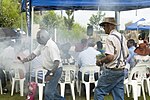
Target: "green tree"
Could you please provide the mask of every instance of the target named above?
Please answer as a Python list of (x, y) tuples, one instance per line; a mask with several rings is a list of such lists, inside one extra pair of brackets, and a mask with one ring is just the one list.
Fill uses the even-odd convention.
[(67, 17), (64, 17), (65, 26), (69, 29), (67, 30), (71, 30), (74, 23), (74, 10), (66, 10)]
[(1, 27), (16, 28), (21, 26), (21, 9), (20, 11), (21, 5), (19, 4), (19, 0), (2, 0), (1, 3), (0, 18), (0, 27)]
[[(84, 37), (85, 32), (86, 34), (86, 30), (85, 28), (80, 26), (78, 23), (72, 24), (72, 29), (70, 30), (68, 30), (68, 28), (65, 23), (64, 18), (65, 17), (60, 17), (62, 16), (58, 15), (53, 11), (47, 11), (49, 12), (45, 11), (47, 12), (42, 12), (42, 17), (40, 14), (36, 13), (34, 20), (34, 23), (39, 23), (41, 28), (43, 28), (47, 29), (50, 33), (54, 33), (54, 30), (56, 27), (57, 31), (57, 39), (60, 41), (68, 41), (72, 42), (80, 39), (83, 37)], [(40, 18), (41, 16), (41, 20)], [(40, 23), (39, 21), (40, 19)]]
[(99, 31), (99, 25), (105, 15), (105, 13), (101, 14), (103, 13), (100, 11), (98, 11), (97, 14), (93, 14), (90, 18), (89, 20), (90, 22), (90, 26), (91, 24), (94, 28), (95, 29), (97, 30), (95, 31)]
[(40, 27), (42, 27), (48, 30), (48, 31), (52, 31), (53, 32), (55, 28), (59, 26), (59, 23), (61, 19), (54, 11), (49, 11), (45, 14), (44, 14), (43, 18), (40, 23)]

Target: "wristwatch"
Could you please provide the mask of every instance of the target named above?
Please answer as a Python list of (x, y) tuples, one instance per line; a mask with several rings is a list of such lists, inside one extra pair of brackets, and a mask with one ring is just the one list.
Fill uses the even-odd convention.
[(53, 76), (53, 73), (52, 72), (48, 75)]

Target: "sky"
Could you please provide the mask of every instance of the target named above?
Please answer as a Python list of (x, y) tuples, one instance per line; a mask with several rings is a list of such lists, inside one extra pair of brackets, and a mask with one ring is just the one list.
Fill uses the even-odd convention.
[[(121, 11), (120, 14), (120, 30), (125, 30), (125, 24), (132, 21), (133, 22), (135, 22), (142, 18), (144, 18), (148, 21), (150, 21), (150, 8), (147, 8), (143, 9), (133, 10), (125, 11)], [(75, 22), (79, 23), (80, 24), (85, 27), (87, 27), (87, 23), (89, 23), (89, 20), (92, 15), (92, 14), (96, 14), (98, 12), (96, 11), (91, 11), (81, 10), (77, 10), (79, 11), (75, 11), (74, 16)], [(106, 17), (115, 17), (115, 12), (113, 11), (101, 11), (106, 14)], [(65, 13), (65, 11), (63, 11), (63, 16)]]

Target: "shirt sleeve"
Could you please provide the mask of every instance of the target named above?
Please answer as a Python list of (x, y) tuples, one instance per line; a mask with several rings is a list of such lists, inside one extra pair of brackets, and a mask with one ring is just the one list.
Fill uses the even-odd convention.
[(106, 49), (105, 53), (108, 54), (114, 55), (115, 49), (113, 45), (113, 42), (112, 42), (110, 37), (109, 36), (106, 40)]
[(32, 52), (37, 56), (39, 56), (41, 54), (41, 50), (42, 46), (40, 45), (36, 46), (38, 47)]
[(52, 60), (53, 61), (57, 60), (61, 61), (60, 55), (60, 51), (59, 51), (58, 47), (54, 46), (55, 47), (48, 47), (50, 57)]

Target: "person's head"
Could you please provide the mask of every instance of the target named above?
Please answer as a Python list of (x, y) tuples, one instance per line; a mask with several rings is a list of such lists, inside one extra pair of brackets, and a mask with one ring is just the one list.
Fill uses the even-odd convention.
[(135, 42), (134, 39), (129, 39), (127, 42), (128, 49), (129, 48), (133, 46), (135, 46)]
[(42, 45), (46, 45), (47, 41), (49, 40), (50, 36), (48, 32), (45, 30), (43, 29), (39, 31), (38, 30), (36, 38), (38, 43)]
[(63, 44), (60, 46), (62, 51), (64, 52), (62, 53), (69, 53), (70, 47), (71, 49), (71, 45), (68, 41), (67, 43)]
[(90, 47), (94, 47), (95, 45), (96, 44), (94, 39), (93, 38), (89, 38), (87, 42), (87, 46)]
[(102, 28), (103, 26), (103, 30), (104, 29), (106, 34), (110, 34), (111, 31), (115, 29), (117, 24), (115, 18), (113, 17), (108, 17), (104, 18), (104, 21), (103, 22), (99, 24)]
[(97, 49), (100, 50), (103, 48), (103, 45), (101, 41), (97, 41), (96, 43), (97, 45)]
[(81, 38), (81, 44), (86, 45), (87, 43), (87, 39), (83, 38), (82, 40)]

